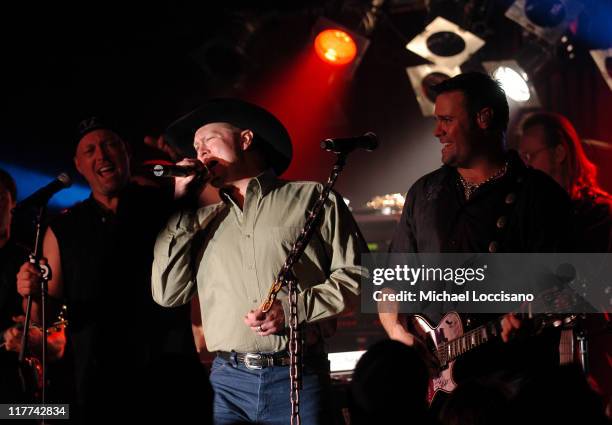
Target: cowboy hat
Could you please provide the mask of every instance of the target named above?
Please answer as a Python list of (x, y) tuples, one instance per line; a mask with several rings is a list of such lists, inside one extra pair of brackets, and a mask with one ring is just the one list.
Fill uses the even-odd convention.
[(231, 124), (241, 129), (248, 129), (253, 131), (256, 139), (262, 142), (260, 146), (274, 171), (279, 175), (287, 169), (292, 157), (292, 146), (290, 137), (285, 127), (273, 114), (261, 107), (239, 99), (231, 98), (222, 98), (208, 101), (195, 110), (173, 122), (166, 130), (165, 136), (169, 142), (186, 151), (193, 148), (193, 141), (195, 133), (199, 128), (209, 123), (222, 122)]

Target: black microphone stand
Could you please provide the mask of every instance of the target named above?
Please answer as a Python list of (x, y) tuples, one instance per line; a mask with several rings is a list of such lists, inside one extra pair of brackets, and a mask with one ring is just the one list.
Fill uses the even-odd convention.
[[(47, 265), (40, 265), (40, 260), (42, 256), (42, 237), (44, 228), (41, 223), (46, 214), (46, 204), (39, 207), (35, 216), (35, 222), (36, 229), (34, 245), (34, 249), (29, 258), (30, 263), (37, 265), (41, 273), (41, 301), (40, 303), (41, 309), (42, 345), (41, 362), (41, 377), (42, 383), (40, 395), (41, 404), (45, 405), (46, 401), (46, 375), (47, 341), (46, 310), (48, 281), (51, 277), (51, 268)], [(28, 348), (28, 338), (31, 319), (31, 313), (33, 301), (32, 295), (28, 295), (24, 324), (21, 342), (21, 350), (19, 354), (19, 358), (20, 368), (19, 372), (23, 389), (27, 394), (28, 386), (26, 377), (24, 375), (24, 370), (27, 366), (26, 355)]]
[(574, 330), (576, 334), (576, 339), (578, 347), (577, 354), (578, 352), (578, 360), (580, 364), (585, 375), (588, 375), (590, 371), (588, 359), (589, 355), (588, 351), (589, 349), (588, 344), (589, 336), (584, 323), (584, 316), (583, 314), (579, 321), (578, 319), (578, 326), (575, 327)]
[[(289, 368), (291, 413), (290, 418), (290, 425), (301, 425), (299, 395), (302, 385), (302, 334), (299, 323), (297, 308), (298, 283), (292, 269), (302, 255), (313, 236), (319, 221), (323, 215), (324, 206), (337, 179), (345, 167), (348, 154), (360, 146), (357, 144), (344, 142), (335, 146), (328, 144), (329, 139), (321, 143), (321, 148), (336, 153), (336, 159), (329, 177), (320, 194), (307, 216), (304, 226), (294, 243), (286, 259), (260, 308), (265, 314), (269, 311), (281, 289), (286, 286), (288, 287), (288, 297), (290, 306), (289, 323), (289, 343), (290, 364)], [(365, 133), (370, 143), (365, 149), (372, 150), (378, 146), (375, 133)]]
[(302, 230), (293, 245), (289, 254), (269, 291), (268, 295), (261, 308), (264, 313), (270, 309), (278, 293), (284, 285), (288, 287), (288, 296), (290, 303), (289, 343), (290, 364), (289, 368), (290, 382), (290, 396), (291, 408), (290, 425), (301, 425), (299, 395), (302, 385), (302, 333), (297, 314), (297, 304), (298, 282), (292, 271), (293, 266), (300, 258), (314, 234), (317, 224), (322, 216), (324, 209), (324, 205), (339, 175), (343, 170), (349, 152), (333, 152), (338, 156), (328, 180), (308, 216)]

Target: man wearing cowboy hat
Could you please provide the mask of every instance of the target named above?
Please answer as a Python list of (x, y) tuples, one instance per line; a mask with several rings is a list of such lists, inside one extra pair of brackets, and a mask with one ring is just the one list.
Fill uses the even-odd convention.
[[(322, 185), (314, 182), (288, 182), (276, 178), (288, 167), (292, 153), (290, 138), (282, 124), (269, 112), (255, 105), (234, 99), (220, 99), (208, 103), (171, 125), (167, 135), (177, 143), (193, 143), (198, 159), (185, 159), (179, 165), (202, 167), (205, 163), (210, 169), (209, 183), (219, 189), (222, 202), (198, 208), (185, 208), (172, 217), (156, 241), (152, 278), (153, 298), (161, 305), (170, 307), (185, 304), (197, 293), (200, 303), (208, 351), (218, 352), (211, 371), (211, 382), (215, 391), (214, 416), (216, 424), (251, 422), (271, 424), (288, 423), (290, 414), (287, 332), (289, 309), (286, 291), (282, 291), (270, 310), (263, 314), (260, 306), (305, 222), (307, 214), (321, 192)], [(313, 238), (293, 271), (299, 282), (298, 310), (299, 320), (304, 326), (304, 370), (300, 406), (303, 423), (318, 424), (329, 420), (329, 368), (323, 344), (335, 327), (335, 318), (356, 302), (360, 289), (359, 281), (365, 271), (360, 265), (360, 255), (366, 249), (356, 224), (341, 197), (332, 193)], [(194, 177), (176, 178), (176, 192), (181, 195)]]

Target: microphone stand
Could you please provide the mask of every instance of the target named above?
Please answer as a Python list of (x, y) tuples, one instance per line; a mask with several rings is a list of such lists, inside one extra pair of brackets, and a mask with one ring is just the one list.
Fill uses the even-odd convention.
[(337, 156), (336, 161), (327, 182), (307, 218), (303, 228), (293, 245), (289, 254), (269, 291), (268, 295), (261, 308), (264, 313), (270, 309), (275, 300), (278, 293), (284, 286), (288, 286), (290, 306), (289, 341), (290, 366), (289, 371), (290, 377), (291, 425), (301, 425), (299, 407), (299, 394), (302, 384), (301, 380), (302, 372), (302, 335), (300, 330), (297, 309), (297, 296), (298, 288), (297, 279), (293, 273), (292, 268), (300, 258), (314, 234), (315, 226), (322, 215), (324, 206), (335, 183), (345, 164), (349, 152), (335, 152)]
[(587, 330), (585, 329), (584, 316), (581, 318), (583, 319), (578, 321), (578, 325), (574, 329), (576, 333), (576, 338), (578, 345), (578, 360), (585, 375), (588, 375), (590, 371), (588, 358), (589, 354), (588, 352), (589, 348), (588, 343), (589, 336)]
[[(46, 214), (46, 204), (39, 207), (35, 216), (35, 225), (36, 229), (34, 245), (34, 249), (29, 258), (30, 263), (37, 264), (41, 272), (41, 316), (42, 338), (41, 371), (42, 382), (41, 391), (41, 404), (45, 406), (46, 400), (46, 375), (47, 341), (46, 310), (48, 281), (51, 277), (51, 268), (47, 265), (40, 266), (40, 260), (42, 256), (42, 233), (43, 229), (42, 222)], [(33, 301), (32, 295), (28, 295), (25, 316), (24, 325), (21, 342), (21, 350), (19, 354), (19, 358), (20, 368), (19, 372), (22, 385), (24, 392), (27, 392), (27, 382), (23, 370), (26, 365), (26, 355), (28, 348), (28, 337), (31, 319), (31, 313)]]

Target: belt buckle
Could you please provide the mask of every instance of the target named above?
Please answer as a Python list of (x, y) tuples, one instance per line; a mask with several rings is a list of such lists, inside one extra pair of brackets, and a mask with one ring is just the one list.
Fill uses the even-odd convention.
[(246, 367), (251, 370), (260, 370), (264, 368), (263, 367), (260, 363), (259, 365), (252, 363), (252, 361), (262, 360), (262, 355), (258, 353), (245, 353), (244, 362)]

